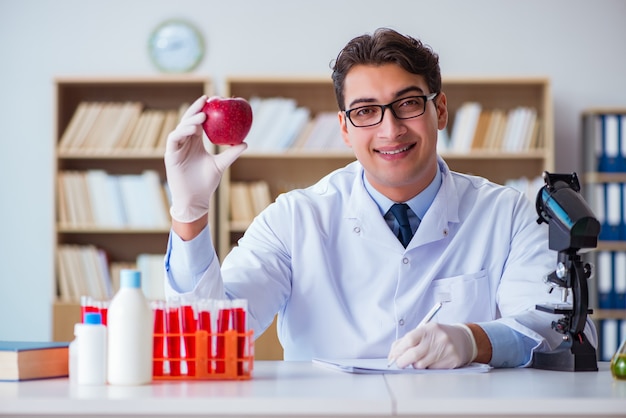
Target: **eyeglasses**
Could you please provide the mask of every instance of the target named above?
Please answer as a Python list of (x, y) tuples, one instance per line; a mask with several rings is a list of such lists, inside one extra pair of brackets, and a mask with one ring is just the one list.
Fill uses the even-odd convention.
[(385, 105), (370, 105), (362, 106), (347, 110), (345, 112), (347, 119), (356, 127), (368, 127), (376, 125), (382, 122), (384, 115), (386, 109), (390, 109), (395, 118), (402, 120), (415, 118), (420, 116), (425, 113), (426, 105), (428, 101), (434, 99), (439, 93), (432, 93), (428, 95), (418, 96), (412, 96), (399, 99)]

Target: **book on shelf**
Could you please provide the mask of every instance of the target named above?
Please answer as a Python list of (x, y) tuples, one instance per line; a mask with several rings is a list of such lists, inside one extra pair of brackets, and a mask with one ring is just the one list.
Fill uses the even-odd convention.
[(610, 309), (623, 310), (626, 314), (626, 252), (620, 251), (613, 251), (601, 250), (597, 252), (597, 300), (598, 308), (603, 309)]
[(479, 115), (475, 130), (472, 139), (470, 143), (470, 148), (473, 150), (479, 150), (484, 149), (486, 145), (485, 142), (487, 131), (491, 118), (492, 111), (488, 110), (482, 110)]
[[(75, 124), (75, 129), (71, 129), (69, 133), (67, 128), (61, 138), (60, 147), (61, 150), (78, 150), (82, 149), (100, 113), (103, 106), (101, 102), (95, 102), (91, 103), (80, 103), (73, 116), (68, 128)], [(79, 118), (75, 122), (74, 118)], [(84, 109), (80, 109), (82, 105)]]
[(464, 102), (459, 108), (454, 119), (454, 125), (452, 126), (450, 139), (451, 151), (462, 153), (470, 151), (472, 142), (478, 121), (482, 108), (480, 104), (476, 102)]
[(181, 111), (175, 110), (170, 110), (165, 112), (165, 115), (162, 128), (157, 139), (155, 148), (158, 150), (165, 150), (166, 143), (168, 135), (175, 129), (182, 115)]
[(345, 148), (341, 133), (341, 128), (338, 121), (337, 112), (320, 112), (313, 118), (313, 125), (304, 141), (301, 145), (301, 149), (315, 150), (336, 149), (341, 149)]
[(501, 147), (502, 139), (504, 135), (504, 131), (506, 126), (506, 117), (505, 112), (501, 109), (493, 109), (490, 114), (489, 124), (488, 124), (483, 142), (483, 148), (487, 150), (499, 150)]
[(608, 318), (598, 320), (599, 324), (598, 330), (599, 336), (599, 345), (598, 356), (600, 361), (610, 361), (619, 348), (621, 341), (626, 340), (626, 319)]
[(165, 300), (166, 298), (163, 282), (164, 272), (164, 262), (165, 254), (146, 254), (144, 253), (137, 256), (135, 266), (141, 273), (141, 285), (143, 293), (148, 300)]
[(252, 150), (265, 151), (275, 151), (284, 150), (290, 148), (297, 137), (310, 117), (310, 111), (306, 108), (298, 106), (297, 101), (291, 98), (275, 97), (266, 98), (252, 97), (249, 101), (253, 111), (254, 116), (252, 126), (246, 138), (247, 146)]
[(230, 187), (230, 210), (231, 220), (237, 222), (250, 222), (254, 217), (254, 212), (247, 184), (244, 182), (231, 182)]
[(536, 112), (534, 109), (526, 107), (517, 107), (509, 110), (507, 117), (507, 122), (504, 136), (502, 149), (511, 152), (517, 152), (527, 150), (532, 142), (531, 136), (534, 130), (534, 126), (536, 119)]
[(249, 182), (238, 181), (232, 182), (230, 188), (230, 212), (231, 220), (237, 222), (244, 222), (248, 223), (272, 202), (270, 190), (268, 183), (264, 181), (260, 180), (258, 181), (247, 181)]
[(16, 341), (0, 341), (0, 380), (5, 381), (17, 381), (63, 377), (67, 377), (69, 372), (69, 343), (65, 342), (38, 342)]

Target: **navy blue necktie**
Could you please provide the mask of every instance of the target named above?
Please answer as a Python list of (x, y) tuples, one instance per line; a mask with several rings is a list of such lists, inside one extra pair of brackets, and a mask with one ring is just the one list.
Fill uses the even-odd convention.
[(413, 235), (409, 221), (408, 216), (407, 210), (409, 209), (408, 205), (403, 203), (404, 204), (393, 204), (389, 211), (394, 215), (400, 226), (398, 238), (405, 248), (411, 240)]

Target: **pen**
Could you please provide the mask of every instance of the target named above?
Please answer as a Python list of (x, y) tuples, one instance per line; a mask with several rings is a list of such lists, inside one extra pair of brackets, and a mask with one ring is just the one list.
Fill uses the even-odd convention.
[[(443, 304), (443, 302), (437, 302), (420, 322), (417, 326), (416, 328), (417, 328), (426, 324), (430, 322), (438, 312), (441, 308)], [(389, 362), (387, 366), (388, 368), (395, 364), (396, 359), (394, 359)]]

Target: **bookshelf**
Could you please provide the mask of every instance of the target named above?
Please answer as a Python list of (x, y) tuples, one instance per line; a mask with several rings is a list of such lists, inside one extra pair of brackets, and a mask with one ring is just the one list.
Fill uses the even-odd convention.
[[(178, 122), (180, 109), (203, 94), (212, 94), (212, 84), (210, 79), (202, 76), (180, 76), (134, 77), (60, 77), (55, 79), (55, 126), (54, 137), (56, 153), (55, 178), (56, 243), (55, 256), (64, 246), (94, 246), (105, 253), (108, 263), (135, 263), (139, 254), (165, 254), (170, 225), (168, 212), (158, 223), (139, 223), (129, 222), (112, 225), (100, 222), (94, 214), (99, 208), (98, 204), (89, 206), (91, 220), (78, 221), (64, 216), (66, 191), (63, 185), (65, 174), (70, 172), (82, 174), (92, 171), (104, 173), (108, 179), (135, 178), (146, 171), (151, 173), (161, 194), (139, 201), (146, 216), (159, 204), (167, 211), (169, 207), (164, 187), (165, 173), (163, 161), (165, 134), (174, 128), (165, 122), (165, 113), (174, 114), (171, 118)], [(81, 124), (75, 124), (79, 107), (87, 104), (118, 105), (130, 103), (141, 106), (141, 115), (159, 114), (163, 117), (152, 125), (146, 124), (134, 143), (129, 138), (139, 123), (138, 119), (128, 123), (127, 132), (119, 125), (120, 121), (132, 118), (126, 113), (110, 113), (104, 118), (102, 109), (95, 119), (99, 121), (99, 125), (94, 124), (80, 137), (77, 128), (69, 128), (73, 124), (84, 127), (89, 125), (83, 116)], [(79, 302), (74, 295), (63, 294), (59, 273), (60, 263), (56, 257), (55, 280), (59, 289), (53, 308), (53, 339), (57, 341), (68, 341), (73, 339), (73, 324), (79, 321)], [(125, 144), (116, 143), (112, 133), (117, 132), (121, 138), (123, 130), (129, 136)], [(85, 201), (85, 188), (83, 193), (72, 202)], [(67, 139), (71, 129), (75, 129), (73, 142)], [(93, 195), (95, 191), (87, 185), (86, 194)], [(216, 230), (211, 218), (212, 230)]]
[[(536, 109), (541, 146), (521, 152), (503, 152), (499, 150), (473, 150), (469, 152), (443, 151), (442, 155), (452, 170), (484, 176), (498, 183), (503, 183), (510, 179), (539, 177), (544, 170), (552, 171), (554, 167), (552, 96), (549, 80), (541, 77), (513, 78), (481, 78), (443, 77), (443, 89), (448, 98), (449, 118), (449, 130), (454, 129), (455, 116), (465, 102), (479, 102), (483, 110), (501, 109), (505, 112), (523, 105)], [(344, 145), (343, 149), (335, 145), (330, 149), (309, 148), (296, 146), (279, 150), (263, 150), (251, 147), (225, 172), (218, 194), (218, 216), (220, 228), (217, 247), (219, 256), (223, 259), (245, 231), (250, 222), (233, 221), (230, 216), (230, 184), (238, 182), (266, 181), (269, 186), (271, 200), (284, 191), (313, 184), (324, 175), (355, 160), (351, 150)], [(302, 78), (244, 77), (231, 77), (226, 79), (225, 95), (247, 98), (294, 98), (298, 105), (309, 109), (311, 119), (324, 112), (338, 112), (332, 81), (328, 78), (306, 77)]]
[(608, 360), (617, 349), (620, 342), (626, 338), (626, 209), (623, 205), (626, 200), (626, 108), (593, 108), (583, 112), (582, 117), (583, 175), (581, 179), (583, 194), (601, 224), (601, 229), (597, 249), (585, 255), (586, 260), (592, 263), (595, 267), (590, 283), (590, 303), (594, 310), (592, 317), (597, 325), (599, 336), (599, 346), (598, 355), (600, 360)]

